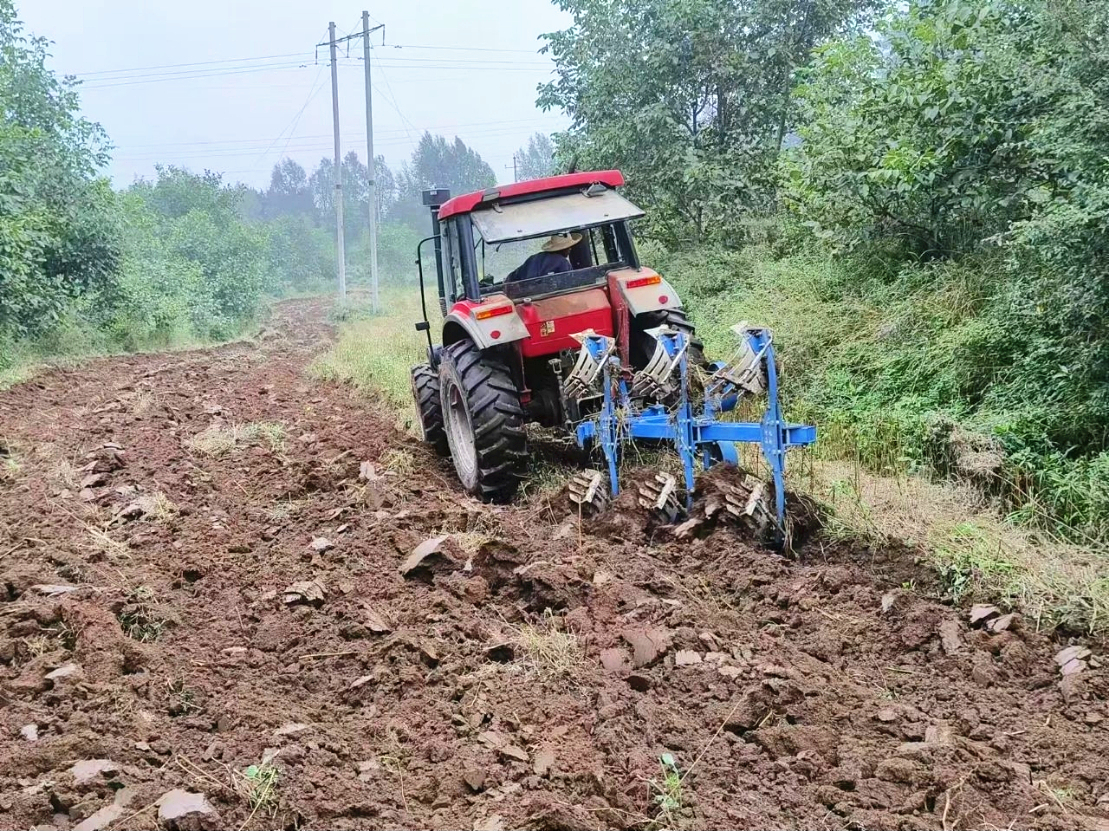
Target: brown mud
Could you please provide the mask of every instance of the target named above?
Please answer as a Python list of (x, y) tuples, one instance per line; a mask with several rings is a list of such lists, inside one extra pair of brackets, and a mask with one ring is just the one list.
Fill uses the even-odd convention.
[[(967, 612), (926, 598), (927, 581), (911, 550), (875, 552), (812, 537), (800, 562), (777, 557), (719, 526), (680, 542), (618, 503), (604, 517), (582, 521), (539, 497), (509, 506), (485, 506), (460, 493), (447, 466), (393, 428), (394, 418), (344, 387), (312, 381), (304, 369), (330, 338), (325, 304), (295, 300), (278, 306), (271, 337), (210, 350), (98, 360), (74, 370), (51, 370), (0, 395), (0, 700), (0, 828), (396, 828), (1106, 828), (1109, 824), (1109, 755), (1105, 754), (1108, 680), (1095, 652), (1060, 669), (1054, 657), (1068, 644), (1036, 631), (1033, 621), (989, 615), (972, 626)], [(195, 437), (232, 434), (234, 446), (203, 452)], [(174, 788), (205, 795), (188, 810), (180, 794), (154, 805)], [(432, 553), (400, 567), (421, 543)]]

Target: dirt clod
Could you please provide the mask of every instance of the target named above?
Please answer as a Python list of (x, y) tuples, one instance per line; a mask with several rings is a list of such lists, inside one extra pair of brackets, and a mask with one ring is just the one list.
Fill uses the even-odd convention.
[(995, 616), (1000, 615), (1000, 611), (996, 606), (988, 604), (974, 604), (968, 615), (968, 619), (971, 626), (975, 626)]
[(182, 789), (174, 789), (160, 796), (157, 802), (159, 821), (171, 829), (188, 830), (211, 828), (211, 824), (217, 817), (216, 812), (209, 802), (205, 794), (187, 791)]
[(623, 639), (630, 645), (633, 651), (632, 663), (634, 667), (639, 668), (649, 666), (658, 660), (669, 648), (671, 641), (671, 633), (658, 628), (625, 630), (622, 634)]
[(108, 759), (92, 759), (77, 762), (70, 769), (75, 785), (84, 785), (118, 773), (120, 766)]
[(318, 606), (322, 605), (327, 595), (326, 589), (318, 578), (312, 580), (293, 583), (284, 590), (283, 597), (284, 603), (290, 605), (303, 603)]

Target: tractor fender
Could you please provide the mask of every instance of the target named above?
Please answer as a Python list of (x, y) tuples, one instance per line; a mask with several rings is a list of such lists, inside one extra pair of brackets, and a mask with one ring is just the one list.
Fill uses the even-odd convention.
[(621, 295), (632, 317), (649, 312), (670, 309), (681, 309), (681, 303), (677, 293), (670, 284), (652, 269), (643, 267), (636, 269), (621, 269), (609, 273), (610, 283), (614, 283)]
[(446, 346), (467, 337), (481, 350), (526, 339), (529, 334), (525, 325), (518, 315), (514, 305), (504, 294), (499, 294), (485, 298), (481, 303), (465, 300), (457, 302), (446, 316), (443, 332), (443, 341)]

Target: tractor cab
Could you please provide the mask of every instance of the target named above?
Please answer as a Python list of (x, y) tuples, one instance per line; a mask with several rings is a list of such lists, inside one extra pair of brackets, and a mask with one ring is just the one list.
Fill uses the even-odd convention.
[[(615, 191), (622, 176), (598, 174), (596, 180), (582, 186), (580, 175), (556, 177), (483, 192), (475, 205), (472, 195), (455, 198), (440, 207), (439, 220), (448, 257), (444, 262), (451, 302), (466, 298), (477, 301), (502, 291), (513, 300), (548, 296), (604, 284), (610, 270), (640, 267), (627, 222), (645, 213)], [(553, 236), (572, 244), (551, 255), (567, 260), (570, 267), (562, 271), (508, 279), (531, 256), (537, 254)]]

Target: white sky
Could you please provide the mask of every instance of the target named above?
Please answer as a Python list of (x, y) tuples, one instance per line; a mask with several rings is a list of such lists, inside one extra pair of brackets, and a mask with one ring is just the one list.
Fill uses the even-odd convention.
[[(550, 77), (550, 60), (537, 54), (540, 34), (568, 26), (570, 18), (545, 0), (216, 0), (15, 0), (27, 30), (54, 40), (52, 70), (83, 77), (83, 114), (104, 125), (116, 147), (109, 172), (117, 186), (126, 186), (137, 176), (151, 176), (157, 162), (227, 172), (226, 180), (265, 186), (274, 162), (288, 155), (309, 169), (332, 152), (332, 116), (327, 47), (320, 48), (318, 66), (314, 58), (315, 44), (325, 40), (328, 20), (336, 21), (338, 36), (360, 31), (362, 8), (371, 12), (371, 25), (386, 23), (384, 48), (375, 32), (373, 56), (375, 152), (397, 169), (425, 128), (452, 138), (457, 135), (486, 159), (502, 181), (512, 181), (512, 155), (534, 131), (551, 132), (568, 124), (560, 113), (544, 113), (535, 107), (536, 85)], [(339, 72), (342, 148), (366, 159), (363, 54), (360, 38), (342, 49)]]

